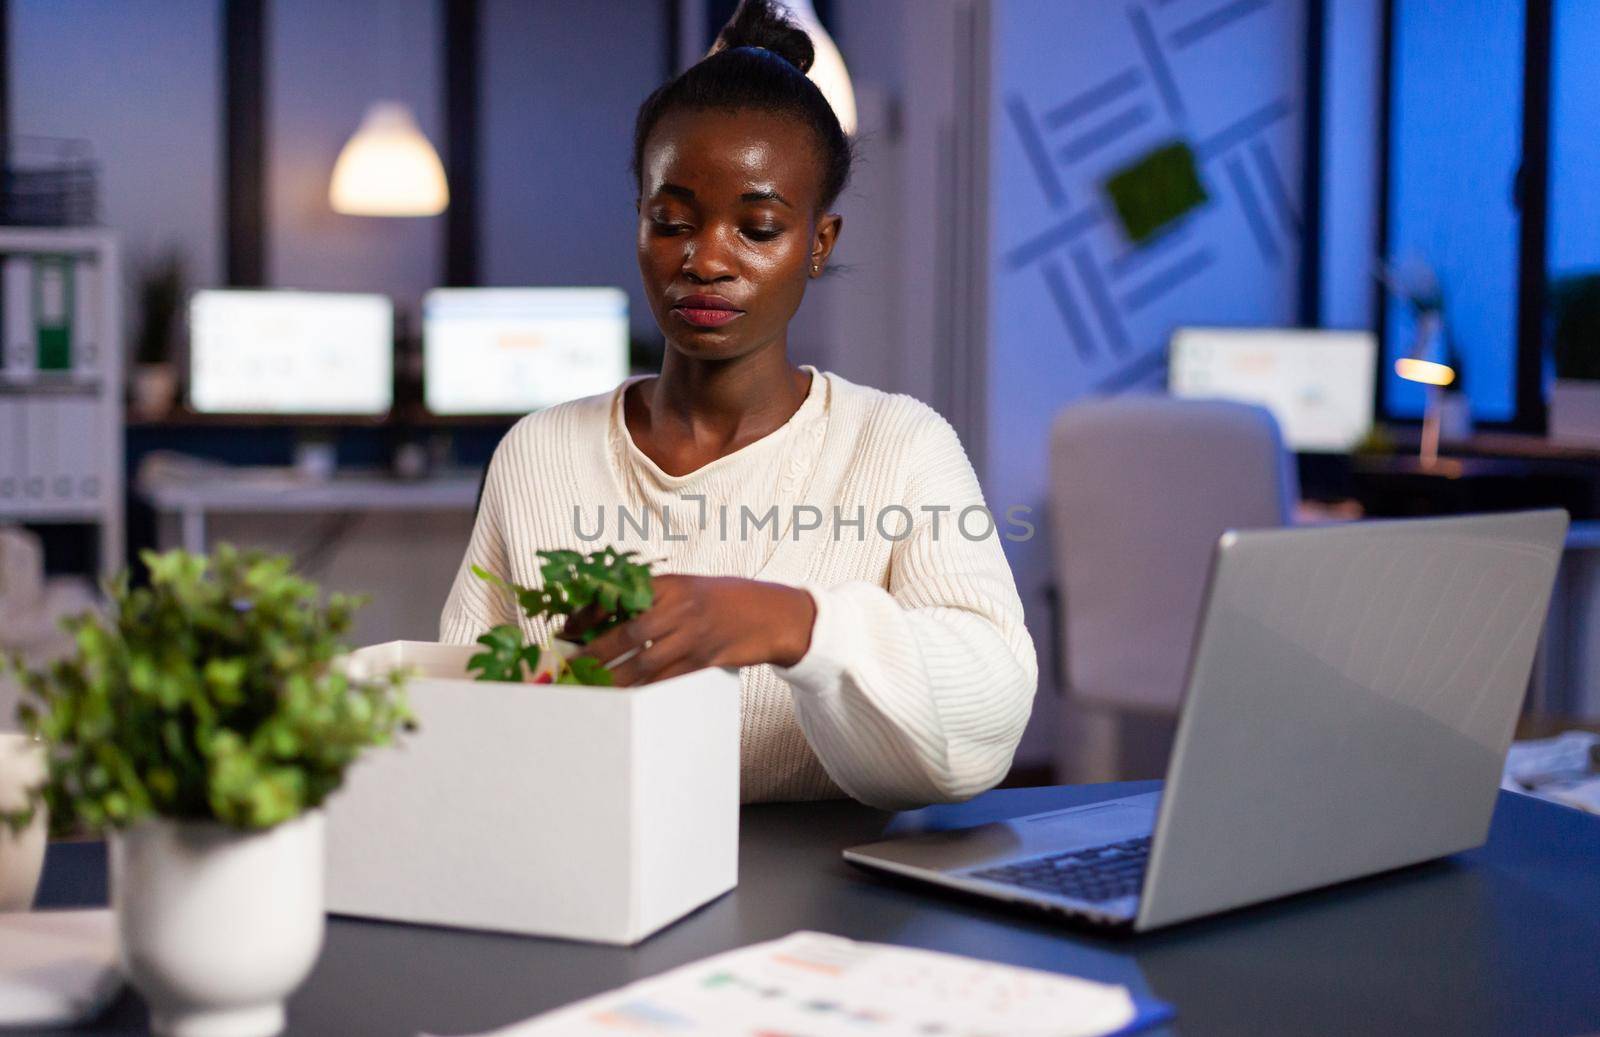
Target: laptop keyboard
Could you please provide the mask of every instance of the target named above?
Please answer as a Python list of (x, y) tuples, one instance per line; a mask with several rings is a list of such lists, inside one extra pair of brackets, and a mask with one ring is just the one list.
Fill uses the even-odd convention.
[(1106, 845), (1039, 857), (968, 873), (970, 877), (1059, 895), (1088, 902), (1100, 903), (1139, 893), (1148, 860), (1151, 840), (1148, 836)]

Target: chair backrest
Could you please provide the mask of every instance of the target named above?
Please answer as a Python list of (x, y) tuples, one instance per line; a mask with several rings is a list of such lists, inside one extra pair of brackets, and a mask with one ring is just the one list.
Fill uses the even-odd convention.
[(1149, 397), (1124, 397), (1075, 403), (1056, 416), (1050, 446), (1050, 511), (1055, 573), (1061, 604), (1057, 641), (1067, 693), (1084, 703), (1158, 713), (1172, 713), (1179, 703), (1212, 551), (1220, 535), (1227, 530), (1281, 526), (1288, 521), (1298, 492), (1293, 468), (1274, 418), (1266, 409), (1241, 403)]

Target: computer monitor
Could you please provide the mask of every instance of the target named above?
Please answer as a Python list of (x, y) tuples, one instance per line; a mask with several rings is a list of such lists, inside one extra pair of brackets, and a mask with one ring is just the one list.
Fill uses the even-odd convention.
[(437, 289), (428, 293), (423, 302), (424, 394), (427, 410), (437, 415), (487, 415), (520, 414), (612, 389), (629, 374), (628, 297), (622, 289), (597, 286), (593, 288), (487, 288)]
[(1174, 396), (1190, 398), (1222, 398), (1264, 405), (1275, 415), (1290, 450), (1307, 453), (1335, 453), (1352, 451), (1368, 434), (1373, 426), (1377, 338), (1370, 332), (1263, 328), (1183, 328), (1174, 333), (1170, 348), (1169, 389)]
[(380, 295), (271, 290), (204, 290), (194, 293), (190, 305), (190, 405), (201, 413), (372, 416), (386, 416), (393, 403), (394, 314), (392, 300)]

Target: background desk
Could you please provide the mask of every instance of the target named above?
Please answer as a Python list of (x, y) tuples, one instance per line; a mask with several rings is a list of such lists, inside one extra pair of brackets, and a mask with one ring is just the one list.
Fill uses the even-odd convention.
[[(1600, 1029), (1600, 821), (1557, 806), (1502, 792), (1488, 845), (1463, 856), (1157, 933), (1124, 939), (1091, 935), (980, 901), (970, 901), (880, 879), (844, 864), (838, 850), (894, 830), (957, 826), (1143, 791), (1155, 783), (996, 791), (961, 806), (932, 808), (896, 818), (850, 803), (761, 806), (744, 810), (739, 888), (632, 950), (331, 918), (318, 967), (290, 1003), (290, 1033), (316, 1035), (460, 1034), (496, 1027), (704, 956), (805, 928), (858, 938), (945, 950), (1129, 985), (1175, 1004), (1181, 1034), (1569, 1034)], [(97, 842), (51, 846), (40, 906), (94, 905), (105, 901), (104, 850)], [(126, 992), (103, 1020), (74, 1034), (144, 1034), (145, 1009)]]
[(443, 473), (408, 482), (378, 474), (339, 474), (323, 480), (297, 477), (289, 470), (244, 467), (229, 469), (139, 473), (134, 485), (157, 516), (157, 543), (163, 548), (179, 547), (202, 553), (220, 540), (290, 555), (301, 573), (317, 581), (327, 591), (367, 595), (370, 603), (357, 614), (349, 642), (360, 645), (395, 639), (436, 640), (440, 614), (470, 537), (478, 491), (480, 472)]
[(218, 514), (287, 514), (454, 511), (471, 513), (476, 504), (480, 476), (473, 474), (451, 474), (406, 481), (379, 475), (334, 475), (324, 479), (303, 478), (278, 470), (256, 472), (246, 469), (182, 477), (166, 476), (139, 478), (137, 488), (159, 515), (176, 515), (181, 523), (181, 548), (199, 554), (207, 550), (207, 516)]

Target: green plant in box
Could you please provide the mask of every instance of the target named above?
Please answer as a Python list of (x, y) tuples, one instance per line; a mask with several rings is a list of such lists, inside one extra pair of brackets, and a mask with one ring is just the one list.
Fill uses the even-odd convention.
[(222, 546), (208, 558), (179, 551), (141, 555), (151, 574), (149, 587), (131, 588), (125, 572), (109, 585), (109, 617), (86, 614), (64, 622), (75, 641), (75, 653), (36, 672), (11, 661), (25, 691), (22, 724), (47, 744), (48, 776), (42, 795), (55, 827), (125, 828), (150, 817), (216, 822), (244, 830), (269, 828), (320, 806), (364, 748), (388, 742), (397, 730), (412, 727), (397, 673), (372, 681), (351, 679), (336, 663), (360, 599), (335, 594), (323, 601), (316, 586), (292, 573), (289, 559)]
[[(637, 553), (606, 548), (589, 554), (566, 550), (538, 552), (542, 585), (538, 588), (521, 587), (474, 565), (473, 574), (511, 594), (529, 618), (565, 617), (562, 638), (584, 644), (648, 609), (653, 599), (650, 568), (634, 560)], [(527, 643), (521, 628), (513, 624), (501, 624), (476, 640), (486, 649), (469, 659), (468, 667), (484, 681), (521, 681), (538, 672), (545, 650), (555, 655), (555, 665), (535, 680), (562, 684), (611, 685), (611, 673), (597, 660), (587, 657), (564, 659), (550, 649)]]

